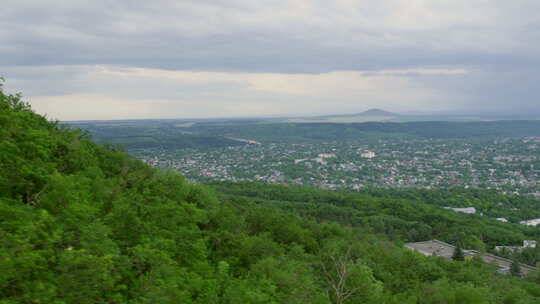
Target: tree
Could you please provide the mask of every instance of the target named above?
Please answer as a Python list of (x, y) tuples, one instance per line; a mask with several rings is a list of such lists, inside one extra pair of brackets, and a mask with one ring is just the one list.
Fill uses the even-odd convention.
[(537, 270), (530, 273), (529, 274), (528, 278), (533, 282), (540, 284), (540, 262), (536, 264)]
[(344, 240), (329, 242), (321, 254), (321, 264), (322, 274), (327, 283), (328, 293), (333, 303), (340, 304), (352, 302), (371, 303), (379, 303), (382, 292), (382, 283), (376, 280), (373, 275), (372, 269), (360, 261), (353, 247)]
[(452, 259), (456, 261), (464, 261), (465, 259), (463, 251), (459, 243), (458, 243), (455, 248), (452, 257)]
[(513, 276), (517, 276), (517, 277), (521, 276), (521, 269), (520, 264), (517, 258), (517, 256), (514, 256), (510, 269), (510, 274)]

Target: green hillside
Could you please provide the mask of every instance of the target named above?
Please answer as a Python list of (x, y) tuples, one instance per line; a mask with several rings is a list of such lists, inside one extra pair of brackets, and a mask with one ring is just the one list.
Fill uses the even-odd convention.
[[(438, 218), (427, 220), (428, 213), (433, 211), (435, 217), (443, 215), (438, 208), (419, 202), (415, 208), (396, 199), (357, 198), (301, 188), (294, 199), (283, 187), (267, 188), (263, 185), (241, 184), (203, 186), (190, 184), (176, 173), (154, 169), (114, 148), (94, 144), (86, 133), (51, 122), (35, 113), (16, 95), (8, 95), (0, 91), (0, 303), (344, 303), (540, 303), (540, 274), (525, 279), (497, 274), (492, 266), (473, 260), (464, 262), (448, 261), (411, 252), (400, 245), (406, 226), (417, 231), (417, 237), (439, 235), (428, 229)], [(488, 235), (496, 239), (498, 234), (518, 238), (527, 233), (512, 226), (484, 221), (481, 229), (495, 229)], [(470, 218), (455, 213), (450, 223), (442, 216), (441, 224), (463, 223), (469, 231)], [(466, 235), (463, 241), (470, 242), (473, 237)], [(260, 197), (265, 191), (274, 196)], [(302, 201), (310, 205), (296, 204)]]
[[(219, 194), (223, 201), (236, 201), (249, 200), (260, 206), (279, 209), (322, 222), (335, 222), (345, 226), (358, 228), (373, 234), (379, 234), (398, 243), (423, 241), (433, 239), (437, 239), (480, 251), (491, 251), (496, 245), (521, 245), (524, 240), (540, 240), (540, 228), (499, 222), (495, 220), (495, 216), (505, 216), (509, 218), (520, 213), (539, 214), (540, 204), (538, 200), (521, 197), (510, 197), (486, 191), (466, 190), (459, 192), (455, 190), (426, 190), (408, 189), (404, 190), (386, 189), (369, 189), (359, 193), (349, 192), (325, 191), (304, 187), (242, 183), (215, 182), (210, 184)], [(521, 262), (534, 266), (540, 262), (540, 248), (527, 248), (516, 256)], [(444, 209), (438, 206), (468, 207), (472, 205), (477, 207), (478, 211), (489, 216), (467, 215)], [(512, 210), (517, 206), (521, 207), (519, 211)]]

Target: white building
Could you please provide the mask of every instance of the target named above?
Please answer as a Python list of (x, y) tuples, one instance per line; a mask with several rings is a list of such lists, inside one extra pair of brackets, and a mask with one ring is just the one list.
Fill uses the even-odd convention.
[(374, 152), (370, 151), (366, 152), (364, 152), (359, 155), (363, 158), (368, 158), (370, 159), (375, 157), (377, 155)]
[(522, 249), (527, 248), (536, 248), (537, 242), (534, 240), (524, 240), (523, 242), (523, 246), (495, 246), (495, 250), (499, 251), (505, 249), (512, 251), (515, 251), (520, 252)]
[(537, 241), (533, 240), (524, 240), (523, 243), (523, 247), (526, 248), (536, 248), (537, 244)]
[(530, 226), (536, 226), (540, 224), (540, 218), (536, 218), (538, 219), (534, 219), (522, 221), (521, 220), (520, 224)]
[(336, 156), (336, 154), (332, 153), (322, 153), (317, 156), (320, 158), (335, 158)]
[(456, 212), (459, 212), (469, 214), (474, 214), (476, 213), (476, 209), (474, 207), (460, 208), (444, 207), (444, 209), (447, 209), (452, 210)]
[(496, 220), (501, 222), (505, 222), (505, 223), (509, 221), (505, 218), (496, 218)]

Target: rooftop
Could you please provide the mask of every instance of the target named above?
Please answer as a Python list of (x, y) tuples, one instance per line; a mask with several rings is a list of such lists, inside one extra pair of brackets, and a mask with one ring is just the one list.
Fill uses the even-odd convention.
[[(438, 240), (429, 240), (429, 241), (406, 243), (405, 247), (419, 252), (427, 256), (439, 256), (450, 260), (456, 247), (452, 245)], [(490, 254), (481, 253), (474, 250), (463, 250), (464, 256), (467, 257), (467, 256), (471, 257), (480, 254), (483, 261), (490, 264), (495, 264), (501, 272), (508, 272), (512, 264), (512, 260), (500, 257)], [(537, 268), (524, 264), (520, 264), (521, 268), (522, 274), (525, 275), (532, 271), (537, 270)]]

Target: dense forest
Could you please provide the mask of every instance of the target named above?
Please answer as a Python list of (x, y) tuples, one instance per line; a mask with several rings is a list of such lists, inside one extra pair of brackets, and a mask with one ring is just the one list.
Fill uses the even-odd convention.
[(363, 191), (366, 194), (377, 197), (386, 198), (402, 198), (418, 202), (435, 205), (443, 207), (475, 207), (477, 211), (488, 217), (495, 218), (504, 218), (513, 223), (519, 223), (522, 219), (536, 218), (540, 218), (540, 200), (534, 197), (528, 196), (501, 194), (494, 190), (453, 188), (449, 189), (416, 189), (412, 188), (404, 189), (393, 189), (390, 191), (383, 189), (370, 188)]
[[(279, 209), (321, 222), (336, 222), (349, 227), (357, 227), (375, 234), (380, 234), (397, 243), (423, 241), (431, 239), (438, 239), (479, 251), (497, 253), (491, 249), (498, 245), (521, 245), (523, 240), (540, 240), (540, 228), (515, 224), (503, 223), (484, 215), (464, 214), (444, 209), (438, 206), (468, 207), (472, 205), (479, 206), (479, 211), (485, 210), (499, 216), (530, 212), (535, 215), (540, 208), (540, 201), (524, 197), (510, 197), (492, 192), (476, 190), (464, 190), (460, 192), (454, 190), (382, 189), (368, 189), (361, 192), (341, 192), (320, 190), (304, 187), (247, 183), (214, 182), (208, 185), (218, 192), (221, 200), (234, 202), (247, 200), (261, 206)], [(540, 248), (526, 248), (516, 257), (522, 262), (533, 266), (540, 262)], [(523, 211), (516, 212), (512, 209), (521, 202)]]
[(350, 195), (299, 188), (253, 184), (231, 184), (193, 185), (174, 172), (155, 169), (130, 157), (119, 147), (94, 144), (87, 133), (52, 122), (34, 113), (19, 96), (0, 92), (0, 303), (364, 303), (540, 303), (540, 273), (524, 278), (497, 274), (494, 268), (475, 259), (461, 262), (425, 256), (403, 248), (402, 241), (439, 237), (449, 241), (459, 240), (468, 246), (490, 245), (502, 241), (515, 242), (524, 237), (537, 237), (537, 231), (480, 218), (451, 213), (420, 201), (369, 194)]

